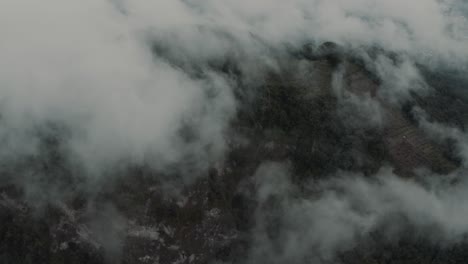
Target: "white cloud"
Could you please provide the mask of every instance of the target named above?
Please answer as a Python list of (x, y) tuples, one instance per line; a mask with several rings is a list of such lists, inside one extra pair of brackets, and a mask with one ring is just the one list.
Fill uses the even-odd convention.
[[(428, 174), (421, 175), (425, 181), (398, 178), (389, 168), (384, 168), (373, 177), (367, 177), (343, 172), (332, 178), (311, 182), (300, 191), (289, 181), (290, 173), (284, 164), (268, 163), (260, 166), (255, 175), (257, 181), (259, 206), (256, 213), (256, 226), (249, 260), (253, 263), (306, 263), (313, 261), (319, 263), (331, 261), (340, 253), (353, 248), (373, 231), (380, 230), (380, 234), (393, 238), (403, 236), (407, 230), (413, 230), (419, 237), (436, 244), (447, 246), (463, 241), (468, 233), (467, 182), (465, 178), (459, 178), (464, 174), (441, 177)], [(456, 184), (451, 183), (455, 176), (461, 180)]]

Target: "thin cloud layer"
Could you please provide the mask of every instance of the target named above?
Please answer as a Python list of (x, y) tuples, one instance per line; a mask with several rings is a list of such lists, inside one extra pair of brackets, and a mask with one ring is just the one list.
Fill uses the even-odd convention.
[[(271, 0), (79, 0), (1, 0), (0, 8), (0, 168), (7, 168), (12, 163), (13, 172), (1, 177), (11, 176), (26, 188), (33, 200), (47, 189), (52, 201), (57, 198), (50, 193), (60, 193), (60, 187), (42, 183), (35, 167), (15, 170), (32, 158), (44, 158), (44, 146), (55, 145), (70, 170), (94, 183), (107, 180), (117, 171), (134, 165), (150, 167), (157, 171), (182, 173), (184, 180), (191, 181), (203, 170), (223, 162), (230, 142), (231, 123), (240, 107), (236, 93), (255, 94), (255, 89), (260, 89), (268, 73), (278, 71), (308, 45), (316, 48), (327, 42), (333, 42), (348, 55), (363, 62), (365, 68), (377, 76), (380, 87), (377, 95), (360, 97), (345, 89), (342, 72), (334, 72), (333, 88), (338, 101), (338, 114), (343, 120), (350, 111), (356, 112), (354, 125), (386, 127), (381, 102), (388, 102), (397, 108), (411, 100), (413, 95), (430, 91), (430, 86), (421, 70), (434, 71), (442, 69), (459, 74), (468, 69), (468, 5), (462, 0)], [(432, 172), (425, 175), (432, 180), (418, 181), (399, 178), (389, 169), (383, 169), (372, 179), (345, 171), (332, 179), (310, 183), (305, 192), (289, 181), (290, 172), (284, 165), (268, 164), (260, 167), (255, 175), (258, 206), (252, 244), (248, 258), (252, 263), (294, 263), (330, 261), (339, 253), (352, 248), (373, 231), (383, 227), (387, 236), (396, 236), (409, 225), (425, 239), (450, 243), (464, 241), (468, 231), (467, 186), (465, 170), (455, 171), (451, 177), (460, 181), (456, 184), (434, 179)], [(466, 132), (418, 118), (420, 127), (437, 140), (455, 139), (457, 153), (466, 169), (468, 153)], [(117, 255), (121, 247), (118, 237), (102, 233), (101, 240), (111, 242), (108, 251)], [(100, 230), (108, 215), (118, 215), (113, 209), (97, 217), (95, 228)], [(116, 233), (124, 220), (117, 220)]]
[[(2, 155), (12, 155), (16, 152), (30, 152), (34, 150), (35, 139), (33, 130), (49, 123), (63, 125), (70, 135), (66, 143), (71, 155), (75, 156), (87, 167), (93, 170), (103, 165), (107, 167), (121, 161), (141, 163), (148, 157), (154, 162), (163, 164), (177, 161), (188, 153), (202, 152), (201, 148), (210, 147), (211, 155), (220, 155), (224, 145), (222, 135), (224, 127), (234, 106), (229, 84), (221, 77), (209, 73), (203, 78), (195, 79), (161, 60), (154, 60), (151, 51), (138, 35), (125, 16), (117, 12), (112, 5), (104, 1), (51, 1), (44, 3), (29, 1), (8, 1), (2, 3), (1, 26), (2, 37), (1, 58), (2, 135), (8, 144), (15, 144)], [(183, 122), (197, 122), (193, 128), (199, 136), (199, 142), (183, 145), (177, 135)], [(208, 96), (209, 90), (215, 90)]]
[[(37, 140), (31, 136), (33, 130), (47, 123), (61, 123), (71, 132), (67, 144), (70, 152), (92, 169), (124, 160), (140, 162), (148, 158), (162, 164), (178, 161), (190, 153), (197, 155), (209, 146), (208, 156), (220, 156), (224, 145), (223, 132), (235, 109), (232, 93), (233, 85), (229, 80), (205, 67), (214, 61), (230, 57), (247, 73), (245, 79), (255, 80), (255, 64), (275, 66), (275, 59), (270, 52), (298, 48), (307, 43), (333, 41), (346, 47), (378, 46), (387, 50), (407, 53), (410, 59), (461, 62), (468, 55), (465, 18), (456, 10), (464, 4), (457, 1), (383, 1), (365, 0), (343, 1), (285, 1), (266, 0), (253, 2), (249, 1), (96, 1), (8, 1), (1, 3), (1, 92), (2, 125), (1, 134), (10, 147), (3, 156), (18, 152), (32, 152)], [(406, 95), (406, 90), (415, 88), (411, 79), (418, 75), (408, 63), (390, 66), (383, 60), (375, 66), (382, 78), (394, 80), (387, 92)], [(199, 139), (195, 144), (181, 144), (177, 134), (183, 122), (193, 122)], [(162, 47), (163, 54), (154, 54), (152, 44)], [(395, 75), (400, 76), (406, 76), (395, 84)]]
[(254, 241), (249, 256), (250, 263), (327, 263), (334, 260), (339, 254), (352, 249), (369, 237), (372, 232), (379, 231), (381, 237), (395, 240), (408, 234), (409, 229), (417, 236), (441, 247), (445, 247), (464, 241), (468, 233), (468, 226), (466, 220), (468, 216), (466, 188), (467, 184), (464, 177), (454, 185), (452, 180), (465, 174), (446, 176), (442, 178), (426, 172), (421, 174), (423, 181), (398, 178), (389, 168), (384, 168), (371, 178), (366, 178), (358, 174), (342, 173), (331, 179), (308, 183), (309, 196), (298, 195), (299, 190), (290, 180), (291, 173), (286, 165), (275, 163), (264, 163), (256, 173), (259, 206), (256, 215), (257, 224), (254, 235)]

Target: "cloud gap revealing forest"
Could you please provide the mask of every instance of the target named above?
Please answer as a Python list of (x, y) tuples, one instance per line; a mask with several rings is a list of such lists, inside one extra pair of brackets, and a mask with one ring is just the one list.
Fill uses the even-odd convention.
[(352, 264), (365, 263), (428, 264), (468, 263), (468, 4), (463, 0), (253, 0), (42, 0), (4, 0), (0, 2), (0, 263), (11, 264), (138, 264), (283, 264)]

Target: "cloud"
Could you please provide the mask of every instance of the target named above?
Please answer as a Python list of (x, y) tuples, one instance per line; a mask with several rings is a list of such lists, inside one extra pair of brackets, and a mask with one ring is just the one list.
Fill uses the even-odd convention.
[[(236, 94), (255, 94), (255, 89), (261, 89), (267, 73), (281, 71), (305, 45), (319, 46), (328, 41), (336, 43), (351, 57), (360, 59), (366, 68), (378, 77), (381, 84), (376, 98), (369, 95), (361, 96), (345, 90), (341, 72), (335, 72), (334, 91), (339, 100), (338, 114), (356, 127), (370, 123), (384, 126), (379, 99), (399, 105), (410, 100), (413, 93), (430, 90), (419, 68), (463, 72), (468, 68), (468, 5), (462, 0), (280, 0), (79, 0), (1, 0), (0, 8), (0, 161), (2, 176), (25, 188), (25, 195), (36, 202), (42, 194), (52, 201), (74, 188), (66, 188), (68, 177), (84, 177), (88, 183), (85, 188), (99, 189), (99, 183), (111, 180), (118, 170), (134, 165), (147, 166), (156, 171), (175, 172), (188, 182), (205, 169), (223, 160), (228, 148), (230, 124), (240, 106)], [(254, 263), (296, 263), (306, 260), (318, 261), (333, 259), (336, 253), (349, 249), (375, 229), (383, 228), (388, 236), (397, 235), (404, 226), (412, 226), (422, 237), (453, 243), (462, 240), (468, 231), (466, 181), (462, 176), (453, 186), (431, 176), (425, 181), (401, 179), (388, 169), (382, 169), (373, 179), (343, 171), (336, 178), (310, 183), (305, 194), (287, 178), (293, 173), (281, 164), (265, 164), (256, 173), (259, 207), (255, 215), (257, 223), (249, 259)], [(466, 162), (468, 154), (465, 132), (422, 120), (419, 125), (435, 138), (456, 140), (458, 153)], [(98, 235), (103, 243), (118, 241), (117, 234), (125, 221), (119, 217), (115, 229)], [(98, 230), (118, 212), (111, 207), (96, 216), (93, 225)], [(121, 243), (109, 243), (109, 254), (118, 255)], [(65, 165), (52, 172), (48, 165), (61, 162)], [(347, 116), (354, 111), (354, 119)]]
[[(70, 134), (65, 143), (71, 156), (75, 157), (86, 170), (92, 172), (111, 167), (118, 162), (141, 163), (147, 159), (161, 166), (178, 161), (189, 154), (214, 158), (221, 156), (224, 146), (223, 133), (228, 120), (235, 107), (229, 83), (222, 77), (213, 72), (207, 72), (203, 78), (195, 79), (162, 60), (154, 60), (151, 51), (143, 40), (139, 38), (135, 27), (106, 1), (49, 1), (41, 3), (23, 0), (2, 2), (1, 29), (4, 41), (0, 44), (1, 62), (0, 90), (2, 115), (1, 132), (3, 141), (12, 145), (4, 155), (21, 155), (33, 152), (37, 143), (33, 131), (38, 128), (50, 123), (63, 125)], [(197, 142), (184, 144), (178, 134), (184, 122), (197, 124), (191, 127), (197, 136)]]
[(442, 124), (434, 121), (430, 121), (428, 115), (423, 110), (419, 108), (413, 109), (413, 113), (419, 124), (419, 125), (431, 138), (440, 143), (443, 143), (448, 140), (452, 140), (454, 143), (454, 153), (457, 158), (461, 159), (463, 169), (468, 167), (468, 136), (466, 132), (458, 128)]
[[(211, 146), (215, 156), (221, 155), (224, 143), (222, 133), (235, 110), (235, 105), (232, 93), (233, 86), (225, 76), (206, 68), (215, 60), (225, 60), (228, 55), (243, 69), (245, 79), (255, 80), (255, 64), (275, 65), (272, 49), (279, 52), (290, 47), (298, 48), (309, 42), (334, 41), (347, 47), (379, 46), (392, 51), (407, 52), (410, 59), (423, 58), (456, 59), (454, 63), (468, 53), (463, 16), (453, 10), (463, 2), (426, 0), (414, 1), (409, 4), (405, 1), (358, 0), (310, 1), (297, 0), (288, 2), (272, 0), (252, 1), (141, 1), (64, 1), (50, 0), (39, 3), (26, 0), (14, 1), (8, 0), (1, 3), (1, 85), (2, 133), (9, 142), (25, 142), (16, 148), (25, 153), (33, 151), (35, 142), (27, 132), (47, 122), (64, 124), (71, 132), (69, 143), (70, 152), (93, 170), (103, 164), (107, 166), (122, 160), (141, 161), (152, 155), (152, 161), (163, 164), (180, 160), (188, 152), (200, 152), (201, 147)], [(398, 93), (406, 93), (412, 83), (404, 83), (417, 75), (409, 62), (389, 67), (386, 58), (376, 64), (383, 78), (401, 81), (389, 85), (403, 89), (387, 89)], [(183, 120), (196, 120), (200, 141), (196, 144), (180, 146), (180, 138), (175, 136)], [(166, 48), (162, 54), (153, 54), (152, 43)], [(206, 95), (211, 90), (216, 90), (214, 98)], [(197, 70), (201, 75), (192, 75)]]
[(403, 179), (397, 176), (388, 168), (384, 168), (371, 178), (360, 175), (343, 172), (330, 179), (312, 182), (302, 188), (302, 193), (289, 179), (291, 174), (285, 164), (265, 163), (260, 166), (255, 175), (258, 191), (257, 197), (259, 204), (256, 214), (256, 226), (254, 230), (253, 243), (249, 257), (250, 263), (295, 263), (333, 261), (338, 254), (352, 249), (369, 237), (370, 233), (377, 231), (391, 239), (407, 235), (410, 229), (417, 237), (435, 244), (446, 246), (464, 241), (468, 231), (467, 219), (468, 211), (465, 205), (468, 199), (466, 192), (468, 186), (466, 179), (462, 178), (454, 185), (452, 180), (464, 174), (441, 177), (425, 173), (420, 180)]

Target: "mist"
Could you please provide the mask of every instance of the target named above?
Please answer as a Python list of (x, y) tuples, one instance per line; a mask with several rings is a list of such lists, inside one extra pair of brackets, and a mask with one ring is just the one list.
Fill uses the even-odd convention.
[[(221, 3), (213, 1), (88, 1), (77, 3), (70, 1), (49, 1), (42, 3), (24, 0), (2, 2), (2, 37), (2, 135), (14, 150), (3, 156), (33, 152), (37, 143), (30, 131), (49, 123), (63, 125), (70, 135), (66, 143), (66, 150), (78, 160), (81, 165), (91, 170), (125, 160), (138, 163), (148, 159), (161, 165), (177, 161), (189, 153), (213, 158), (222, 156), (226, 126), (235, 111), (235, 101), (232, 92), (236, 85), (228, 76), (217, 73), (207, 67), (210, 62), (228, 57), (240, 65), (247, 76), (257, 68), (274, 67), (276, 59), (271, 52), (299, 48), (304, 44), (332, 41), (358, 53), (360, 48), (376, 46), (392, 52), (404, 52), (408, 57), (402, 65), (394, 65), (383, 58), (377, 61), (375, 66), (382, 80), (391, 80), (382, 93), (405, 95), (415, 87), (413, 79), (419, 77), (413, 63), (427, 63), (432, 68), (443, 62), (463, 66), (468, 55), (465, 18), (457, 8), (464, 4), (456, 1), (416, 1), (409, 4), (405, 1), (291, 1), (287, 3), (280, 1), (228, 1)], [(192, 126), (199, 138), (195, 144), (183, 144), (176, 134), (184, 122), (197, 124)], [(165, 54), (153, 54), (152, 43), (160, 46)], [(209, 146), (208, 153), (201, 154), (204, 146)]]
[(255, 238), (250, 255), (249, 263), (313, 263), (339, 262), (338, 256), (376, 235), (380, 240), (398, 241), (409, 234), (443, 248), (466, 240), (468, 229), (466, 222), (467, 215), (466, 200), (466, 170), (442, 177), (421, 170), (416, 179), (404, 179), (395, 175), (391, 168), (383, 168), (371, 178), (345, 172), (341, 172), (327, 180), (311, 181), (305, 187), (307, 196), (298, 196), (299, 191), (295, 185), (291, 183), (291, 172), (287, 164), (265, 163), (260, 166), (256, 173), (259, 199), (259, 209), (256, 216), (258, 223)]
[[(450, 119), (432, 114), (452, 106), (436, 97), (448, 94), (461, 105), (468, 99), (468, 81), (464, 75), (468, 68), (468, 5), (462, 0), (296, 0), (289, 1), (273, 0), (153, 0), (80, 0), (3, 0), (0, 6), (0, 181), (23, 189), (26, 201), (41, 211), (49, 204), (58, 204), (79, 194), (98, 201), (133, 168), (149, 169), (150, 179), (165, 187), (158, 195), (171, 195), (183, 200), (184, 189), (203, 181), (213, 168), (221, 177), (228, 167), (237, 168), (229, 162), (234, 151), (248, 145), (261, 145), (268, 135), (299, 138), (271, 143), (274, 154), (257, 162), (263, 154), (244, 154), (251, 162), (238, 173), (257, 192), (251, 196), (257, 206), (253, 213), (254, 221), (245, 263), (334, 263), (339, 255), (354, 248), (376, 232), (391, 240), (401, 237), (409, 229), (420, 239), (444, 246), (467, 242), (468, 222), (466, 169), (468, 164), (467, 120), (462, 113)], [(328, 102), (318, 86), (324, 66), (316, 58), (324, 59), (331, 72), (330, 118), (305, 119), (304, 132), (278, 126), (268, 127), (256, 119), (256, 100), (270, 91), (272, 80), (295, 83), (278, 87), (285, 98), (300, 90), (306, 99)], [(280, 154), (313, 140), (310, 153), (314, 153), (320, 134), (350, 140), (344, 151), (321, 150), (328, 159), (348, 154), (360, 164), (346, 170), (344, 161), (331, 170), (299, 170), (289, 164), (295, 157)], [(84, 214), (112, 262), (118, 262), (122, 257), (127, 217), (112, 206), (98, 214), (100, 203), (89, 204)], [(402, 139), (392, 134), (401, 123), (414, 125), (414, 134), (429, 143), (414, 168), (395, 168), (400, 162), (391, 150)], [(380, 144), (390, 153), (364, 172), (368, 157), (357, 152)], [(444, 173), (432, 170), (427, 151), (440, 151), (450, 170)], [(294, 107), (291, 111), (281, 104), (273, 111), (275, 117), (302, 107), (283, 99)], [(438, 110), (424, 109), (424, 100), (431, 97)], [(304, 111), (327, 111), (327, 106), (312, 104)], [(105, 227), (107, 218), (116, 219), (117, 227)], [(305, 160), (307, 164), (324, 163), (312, 156)], [(329, 134), (327, 122), (340, 123)], [(368, 141), (369, 135), (378, 135), (382, 142)], [(357, 72), (364, 72), (360, 78), (350, 78)], [(325, 128), (319, 133), (309, 127)], [(354, 79), (365, 80), (353, 85)]]

